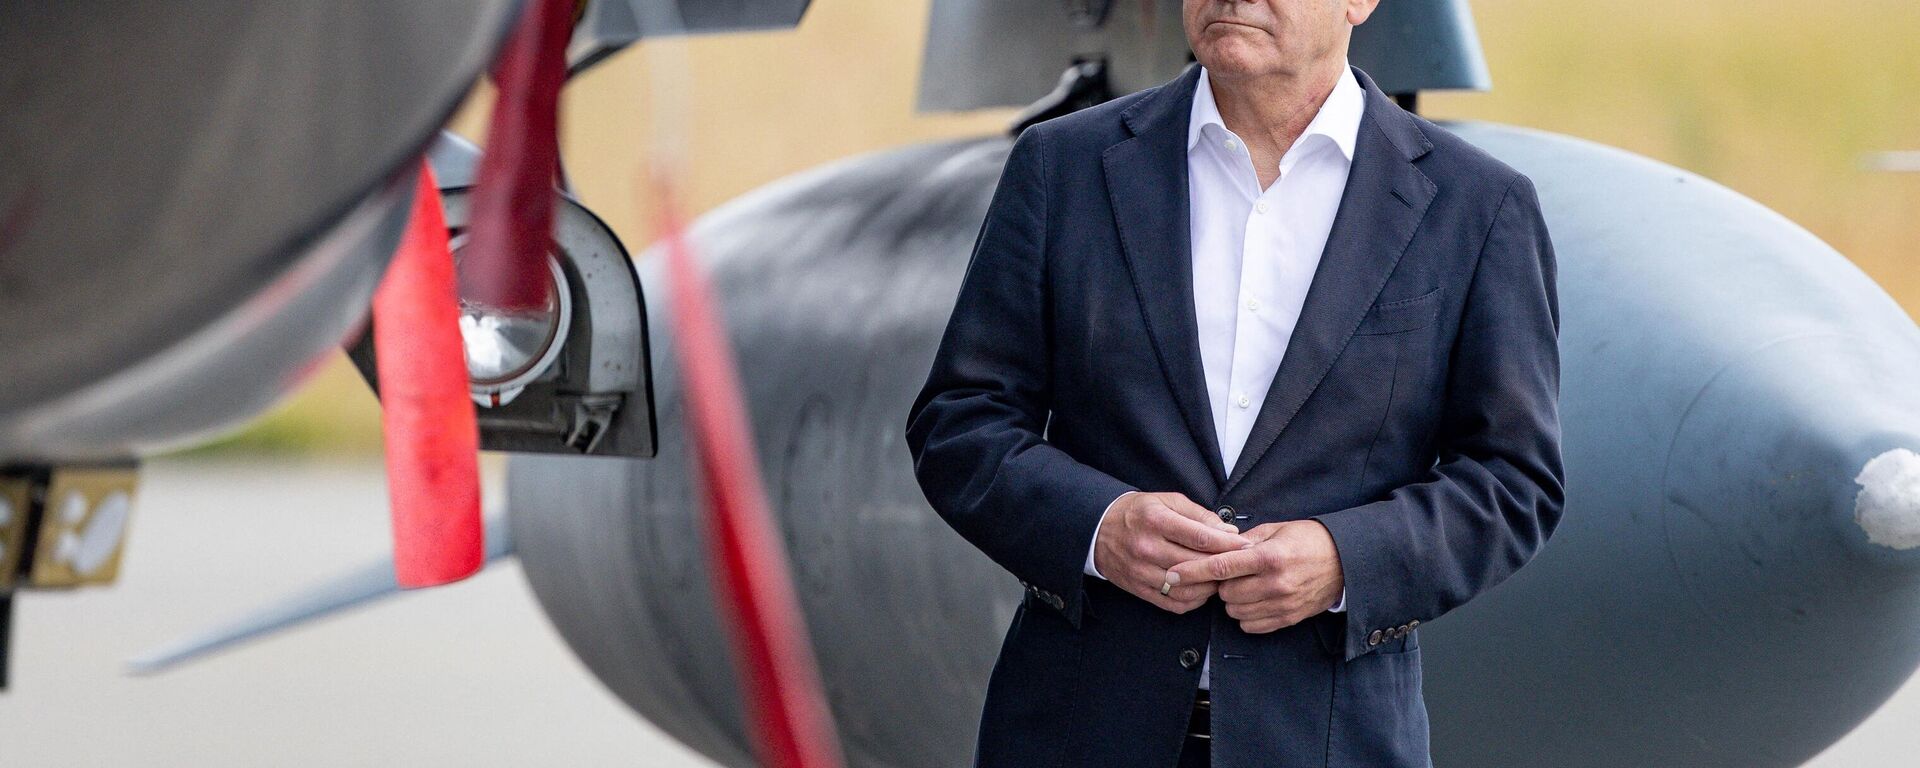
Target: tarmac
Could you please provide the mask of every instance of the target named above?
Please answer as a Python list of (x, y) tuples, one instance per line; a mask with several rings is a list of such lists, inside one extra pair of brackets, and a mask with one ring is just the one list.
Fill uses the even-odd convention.
[[(512, 560), (499, 563), (465, 582), (386, 600), (159, 675), (135, 678), (121, 673), (124, 659), (383, 555), (388, 534), (383, 476), (377, 463), (292, 459), (220, 461), (165, 459), (146, 464), (118, 585), (69, 593), (30, 592), (16, 599), (11, 689), (0, 696), (0, 764), (30, 768), (122, 766), (635, 766), (712, 768), (715, 764), (681, 746), (634, 714), (595, 681), (550, 626)], [(1819, 768), (1907, 764), (1920, 747), (1920, 682), (1913, 681), (1854, 732), (1807, 765)], [(489, 461), (489, 480), (498, 479), (498, 461)]]

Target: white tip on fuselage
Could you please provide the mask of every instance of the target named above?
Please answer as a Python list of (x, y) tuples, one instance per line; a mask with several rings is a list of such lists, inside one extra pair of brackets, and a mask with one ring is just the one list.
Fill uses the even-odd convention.
[(1855, 520), (1866, 533), (1870, 542), (1898, 550), (1905, 550), (1920, 547), (1920, 454), (1904, 448), (1897, 448), (1880, 454), (1867, 462), (1855, 479), (1862, 487), (1856, 497)]

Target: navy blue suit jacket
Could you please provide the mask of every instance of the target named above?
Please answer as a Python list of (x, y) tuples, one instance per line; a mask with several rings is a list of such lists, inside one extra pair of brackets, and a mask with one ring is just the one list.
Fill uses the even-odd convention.
[[(1169, 83), (1029, 127), (1013, 143), (928, 379), (912, 406), (906, 432), (918, 479), (931, 505), (954, 529), (1027, 586), (989, 681), (975, 761), (981, 766), (1173, 766), (1208, 647), (1216, 767), (1430, 764), (1417, 629), (1513, 574), (1545, 543), (1562, 513), (1555, 260), (1531, 180), (1450, 133), (1398, 107), (1357, 69), (1367, 97), (1347, 186), (1290, 344), (1236, 466), (1222, 467), (1204, 385), (1192, 293), (1185, 141), (1198, 64)], [(1316, 518), (1332, 533), (1344, 570), (1348, 608), (1260, 636), (1243, 632), (1217, 599), (1184, 615), (1171, 614), (1081, 571), (1099, 516), (1116, 495), (1131, 490), (1178, 491), (1246, 527), (1274, 521)]]

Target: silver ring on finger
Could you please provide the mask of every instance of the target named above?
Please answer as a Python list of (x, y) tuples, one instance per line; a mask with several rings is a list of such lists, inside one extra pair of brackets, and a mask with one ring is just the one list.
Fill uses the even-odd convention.
[(1168, 596), (1173, 585), (1170, 581), (1163, 580), (1163, 583), (1159, 590), (1159, 594), (1163, 596)]

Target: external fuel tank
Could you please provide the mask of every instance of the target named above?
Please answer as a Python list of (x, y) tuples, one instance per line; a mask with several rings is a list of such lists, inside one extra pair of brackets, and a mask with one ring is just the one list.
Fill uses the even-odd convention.
[[(1632, 154), (1561, 136), (1486, 123), (1447, 126), (1531, 176), (1537, 186), (1559, 259), (1567, 507), (1561, 528), (1531, 566), (1479, 599), (1421, 628), (1435, 761), (1470, 766), (1789, 766), (1802, 762), (1856, 726), (1908, 677), (1920, 656), (1920, 454), (1920, 329), (1887, 294), (1841, 255), (1787, 219), (1709, 180)], [(720, 296), (747, 394), (770, 499), (783, 526), (814, 646), (851, 765), (867, 768), (958, 765), (967, 761), (990, 667), (1021, 592), (1018, 583), (953, 533), (921, 497), (902, 436), (905, 413), (929, 366), (1010, 142), (999, 137), (916, 146), (848, 159), (771, 184), (701, 218), (692, 235)], [(750, 765), (747, 737), (698, 539), (702, 525), (669, 337), (662, 331), (652, 341), (661, 450), (654, 460), (513, 456), (507, 481), (514, 543), (536, 595), (573, 649), (616, 694), (667, 732), (726, 765)], [(664, 329), (670, 309), (659, 259), (641, 259), (650, 328)]]

